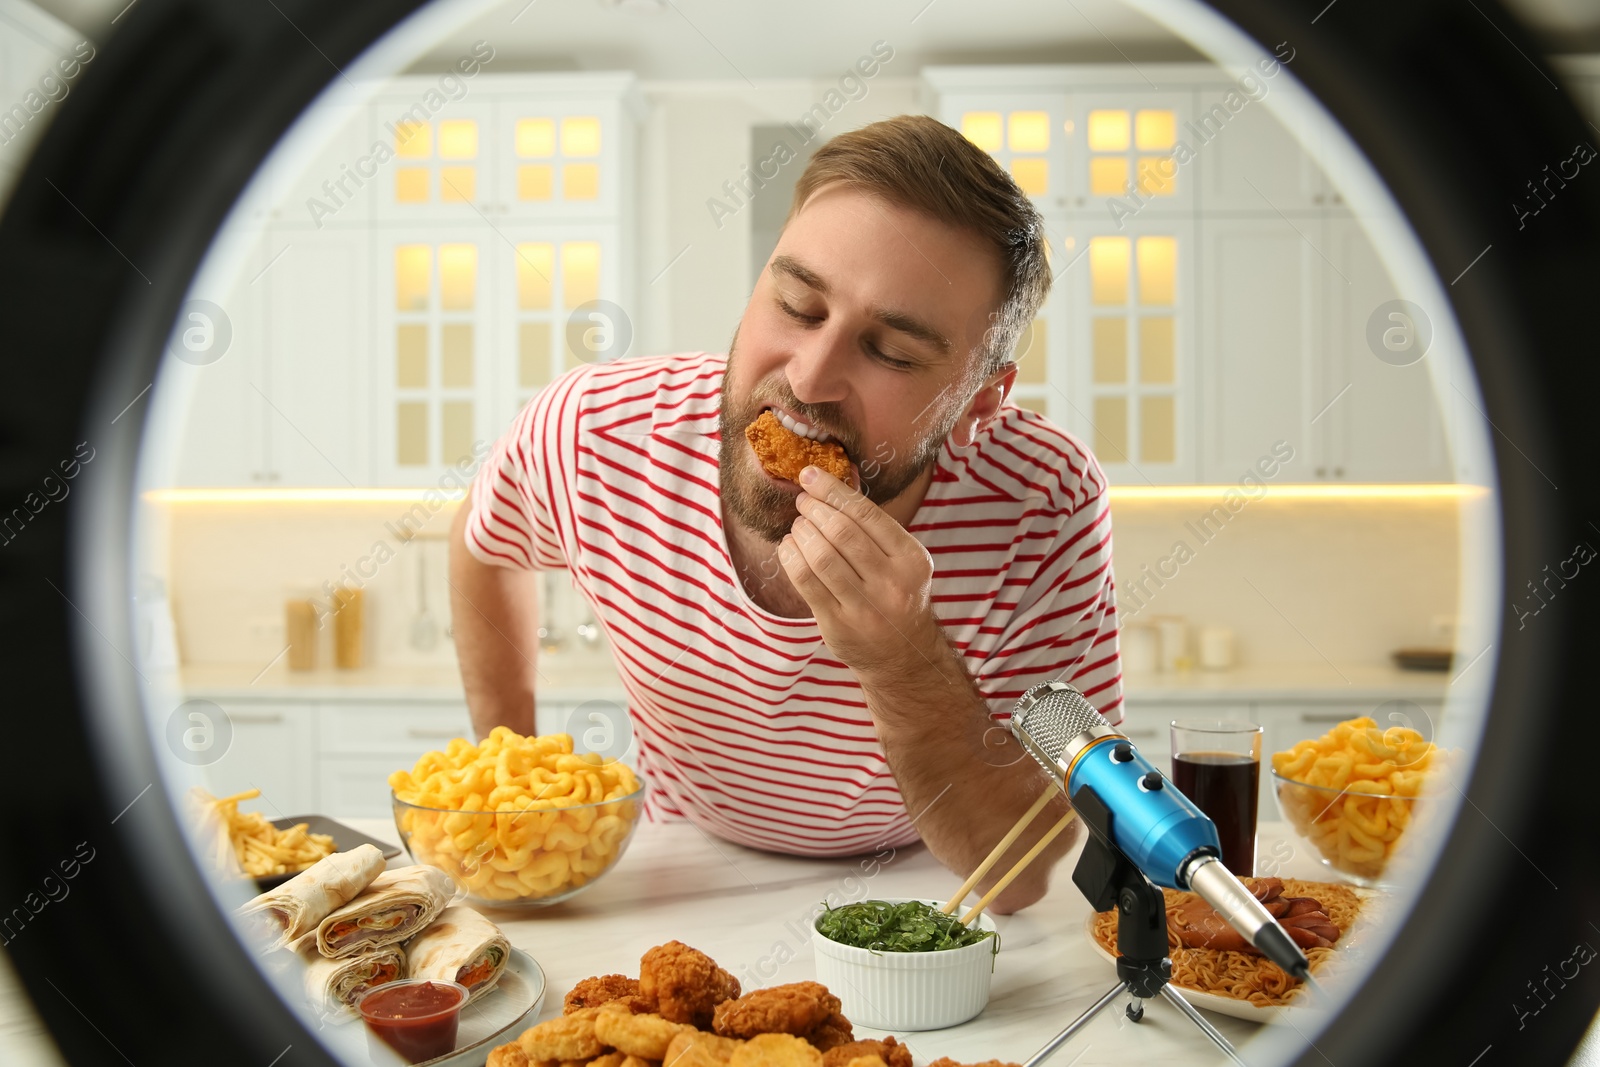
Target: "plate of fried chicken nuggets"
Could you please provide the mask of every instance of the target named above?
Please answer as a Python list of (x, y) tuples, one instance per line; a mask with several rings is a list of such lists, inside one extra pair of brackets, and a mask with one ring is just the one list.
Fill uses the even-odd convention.
[[(619, 973), (583, 979), (565, 996), (562, 1015), (525, 1030), (516, 1041), (493, 1049), (485, 1067), (915, 1067), (910, 1049), (893, 1038), (855, 1041), (851, 1022), (840, 1012), (841, 1002), (825, 986), (810, 980), (742, 992), (739, 981), (705, 954), (677, 940), (651, 949), (642, 956), (638, 980)], [(968, 1067), (944, 1057), (928, 1067)], [(987, 1061), (970, 1067), (1018, 1067), (1001, 1061)]]

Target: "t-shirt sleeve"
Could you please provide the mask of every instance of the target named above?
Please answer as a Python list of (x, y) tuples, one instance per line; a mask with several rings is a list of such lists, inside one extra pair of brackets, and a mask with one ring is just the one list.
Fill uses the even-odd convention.
[(1113, 726), (1123, 719), (1122, 681), (1118, 641), (1118, 623), (1112, 567), (1111, 515), (1103, 477), (1096, 467), (1083, 487), (1093, 491), (1064, 518), (1058, 512), (1031, 521), (1054, 524), (1057, 536), (1047, 542), (994, 650), (977, 667), (975, 679), (995, 718), (1008, 719), (1013, 705), (1029, 688), (1047, 681), (1066, 681), (1081, 691)]
[(471, 509), (465, 529), (465, 542), (471, 554), (484, 563), (513, 568), (540, 570), (567, 568), (570, 524), (570, 495), (564, 487), (576, 456), (563, 445), (572, 435), (563, 430), (576, 416), (568, 413), (576, 406), (575, 382), (570, 376), (550, 385), (533, 398), (493, 447), (474, 479)]

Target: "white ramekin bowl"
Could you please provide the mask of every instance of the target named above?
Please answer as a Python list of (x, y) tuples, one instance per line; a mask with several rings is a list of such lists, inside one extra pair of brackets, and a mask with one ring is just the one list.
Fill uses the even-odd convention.
[[(817, 979), (843, 1002), (842, 1012), (855, 1023), (876, 1029), (921, 1031), (954, 1026), (972, 1019), (987, 1006), (997, 949), (994, 938), (956, 949), (915, 952), (878, 952), (845, 945), (827, 938), (813, 926)], [(987, 913), (979, 916), (978, 926), (987, 931), (997, 930)], [(891, 903), (901, 903), (913, 898), (879, 898)], [(945, 902), (922, 900), (937, 908)]]

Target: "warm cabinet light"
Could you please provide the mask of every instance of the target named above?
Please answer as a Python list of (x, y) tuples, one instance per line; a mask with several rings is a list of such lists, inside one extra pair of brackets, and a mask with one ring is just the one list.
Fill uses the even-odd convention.
[[(1414, 502), (1476, 499), (1490, 494), (1489, 488), (1477, 485), (1451, 483), (1353, 484), (1304, 483), (1300, 484), (1268, 484), (1261, 500), (1330, 501), (1397, 501)], [(1113, 505), (1121, 503), (1215, 500), (1224, 492), (1239, 487), (1229, 484), (1204, 484), (1200, 485), (1112, 486), (1109, 491)]]
[[(166, 504), (369, 503), (414, 503), (433, 488), (279, 488), (173, 488), (149, 490), (142, 495), (145, 502)], [(1490, 489), (1484, 486), (1452, 483), (1362, 484), (1316, 484), (1269, 485), (1263, 499), (1288, 500), (1352, 500), (1433, 501), (1477, 499), (1488, 496)], [(1224, 491), (1238, 487), (1231, 484), (1141, 486), (1117, 485), (1110, 488), (1112, 504), (1157, 501), (1215, 500)], [(465, 495), (457, 491), (445, 494), (457, 502)]]

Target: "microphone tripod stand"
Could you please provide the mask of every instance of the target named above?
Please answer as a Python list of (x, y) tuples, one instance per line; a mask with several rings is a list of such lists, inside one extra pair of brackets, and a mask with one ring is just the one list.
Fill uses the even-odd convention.
[(1113, 815), (1090, 786), (1083, 787), (1073, 799), (1074, 806), (1091, 831), (1072, 878), (1096, 911), (1118, 909), (1117, 984), (1030, 1058), (1023, 1067), (1038, 1067), (1125, 991), (1132, 997), (1125, 1011), (1132, 1023), (1143, 1019), (1144, 1001), (1160, 996), (1182, 1012), (1236, 1064), (1245, 1064), (1229, 1041), (1170, 985), (1165, 898), (1161, 892), (1112, 842), (1111, 826)]

